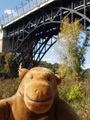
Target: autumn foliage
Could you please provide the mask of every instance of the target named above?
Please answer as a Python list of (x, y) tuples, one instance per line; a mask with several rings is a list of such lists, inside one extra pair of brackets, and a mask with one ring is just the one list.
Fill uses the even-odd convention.
[[(85, 63), (85, 55), (87, 51), (87, 47), (89, 46), (89, 38), (88, 34), (85, 34), (83, 30), (83, 26), (80, 22), (79, 19), (75, 19), (75, 20), (72, 24), (69, 19), (70, 18), (66, 18), (63, 22), (60, 27), (60, 33), (58, 35), (58, 40), (57, 38), (58, 45), (58, 49), (57, 47), (56, 51), (58, 54), (60, 58), (61, 63), (62, 62), (65, 69), (59, 68), (59, 69), (62, 73), (66, 71), (68, 71), (65, 73), (68, 73), (69, 70), (69, 75), (71, 75), (73, 79), (77, 79), (79, 78), (83, 79), (84, 77), (83, 67)], [(61, 65), (60, 67), (62, 67)]]

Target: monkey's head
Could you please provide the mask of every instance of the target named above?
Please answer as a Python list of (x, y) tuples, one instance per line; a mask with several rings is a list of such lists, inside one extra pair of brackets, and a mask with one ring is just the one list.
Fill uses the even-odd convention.
[(41, 67), (36, 67), (34, 68), (33, 68), (29, 70), (25, 69), (21, 69), (19, 72), (19, 76), (22, 78), (22, 81), (19, 87), (18, 92), (20, 92), (24, 98), (25, 103), (28, 109), (29, 109), (35, 113), (37, 113), (38, 114), (47, 112), (51, 107), (53, 105), (54, 99), (57, 93), (57, 85), (61, 82), (61, 78), (57, 75), (52, 73), (49, 69)]

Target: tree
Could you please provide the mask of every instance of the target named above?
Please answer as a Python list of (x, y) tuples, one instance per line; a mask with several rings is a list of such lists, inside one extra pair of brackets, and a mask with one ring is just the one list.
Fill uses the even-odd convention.
[(48, 63), (45, 61), (41, 61), (38, 66), (43, 67), (45, 67), (51, 70), (52, 72), (56, 73), (59, 66), (59, 64), (57, 63), (53, 63), (55, 64)]
[(18, 73), (18, 67), (19, 67), (17, 63), (17, 59), (13, 59), (16, 57), (13, 55), (14, 54), (10, 52), (6, 54), (5, 58), (6, 62), (5, 66), (7, 70), (7, 74), (10, 74), (12, 78), (13, 77), (17, 77)]
[(0, 53), (0, 75), (2, 75), (5, 71), (4, 67), (6, 63), (5, 60), (5, 54), (4, 53)]
[(63, 23), (62, 25), (61, 23), (60, 29), (60, 33), (59, 33), (57, 41), (58, 41), (59, 46), (60, 47), (56, 50), (60, 57), (60, 60), (66, 65), (70, 67), (73, 71), (73, 76), (76, 77), (80, 77), (80, 78), (84, 76), (84, 72), (81, 71), (83, 70), (82, 67), (84, 66), (85, 62), (85, 56), (87, 49), (87, 48), (89, 45), (89, 39), (88, 35), (83, 35), (87, 37), (82, 37), (82, 34), (85, 34), (81, 31), (83, 31), (83, 27), (81, 23), (80, 24), (79, 19), (75, 19), (75, 22), (74, 23), (70, 23), (70, 22), (69, 18), (66, 18)]

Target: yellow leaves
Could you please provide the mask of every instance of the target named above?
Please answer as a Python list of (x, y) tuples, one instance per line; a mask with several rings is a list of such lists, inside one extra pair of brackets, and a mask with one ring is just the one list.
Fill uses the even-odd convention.
[(80, 51), (84, 54), (86, 53), (86, 49), (84, 48)]
[(62, 37), (66, 40), (71, 40), (69, 39), (74, 40), (76, 40), (77, 42), (78, 38), (78, 37), (80, 30), (83, 30), (83, 26), (82, 25), (79, 21), (79, 19), (75, 19), (75, 22), (74, 23), (70, 23), (70, 22), (69, 18), (66, 18), (63, 23), (62, 25), (61, 23), (60, 31), (61, 35), (59, 38), (59, 35), (57, 41), (61, 39)]
[(64, 64), (66, 63), (63, 63), (59, 66), (58, 71), (58, 72), (63, 79), (64, 77), (67, 73), (67, 67), (69, 67)]
[[(57, 40), (59, 48), (58, 53), (60, 60), (61, 63), (64, 63), (59, 67), (58, 71), (60, 74), (62, 78), (67, 79), (71, 79), (73, 80), (76, 76), (77, 78), (77, 76), (81, 78), (81, 76), (84, 80), (84, 73), (82, 71), (82, 67), (85, 63), (85, 56), (87, 48), (87, 47), (89, 44), (88, 40), (89, 41), (88, 37), (90, 36), (83, 37), (81, 39), (81, 35), (83, 35), (83, 31), (83, 27), (79, 20), (80, 19), (75, 19), (75, 22), (74, 23), (70, 23), (70, 22), (69, 18), (66, 18), (61, 25), (60, 29), (60, 33), (58, 34), (58, 38)], [(84, 35), (85, 36), (85, 33)]]
[[(80, 35), (80, 31), (84, 30), (83, 29), (83, 27), (79, 20), (80, 19), (75, 19), (75, 22), (71, 23), (70, 22), (69, 18), (66, 18), (63, 22), (63, 24), (61, 24), (60, 31), (59, 35), (58, 33), (58, 38), (57, 40), (60, 46), (62, 46), (60, 50), (59, 51), (60, 60), (63, 62), (65, 62), (65, 64), (72, 68), (75, 74), (80, 72), (77, 71), (81, 71), (78, 69), (81, 69), (81, 65), (83, 65), (85, 60), (84, 57), (86, 51), (85, 47), (82, 46), (80, 40), (79, 41), (80, 36), (78, 35)], [(62, 75), (62, 77), (65, 73), (66, 69), (65, 68), (63, 73), (61, 73)]]
[(6, 98), (6, 94), (5, 93), (2, 95), (2, 99), (5, 99)]

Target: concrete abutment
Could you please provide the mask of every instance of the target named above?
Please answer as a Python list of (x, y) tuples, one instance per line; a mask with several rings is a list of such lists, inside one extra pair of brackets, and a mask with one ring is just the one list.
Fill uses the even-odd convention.
[(4, 29), (1, 28), (4, 26), (0, 25), (0, 52), (2, 52), (7, 53), (9, 49), (9, 47), (7, 37), (7, 31)]

